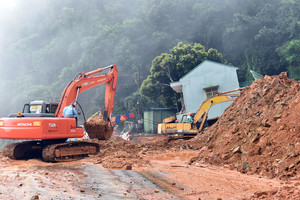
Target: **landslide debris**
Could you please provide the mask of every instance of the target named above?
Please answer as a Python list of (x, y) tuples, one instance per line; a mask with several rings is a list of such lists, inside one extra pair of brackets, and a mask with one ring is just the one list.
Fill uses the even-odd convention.
[(134, 141), (129, 142), (117, 137), (112, 137), (112, 139), (107, 141), (99, 141), (101, 148), (99, 154), (93, 158), (96, 163), (100, 163), (107, 168), (123, 168), (127, 166), (138, 167), (151, 165), (143, 156), (147, 155), (186, 150), (198, 150), (199, 156), (192, 158), (188, 163), (193, 164), (204, 162), (216, 165), (222, 165), (241, 172), (249, 174), (258, 174), (271, 178), (278, 177), (282, 179), (292, 178), (299, 179), (300, 161), (300, 82), (288, 78), (285, 72), (277, 76), (265, 76), (264, 78), (254, 81), (252, 85), (247, 87), (242, 90), (240, 95), (226, 110), (217, 122), (203, 133), (190, 140), (179, 140), (170, 142), (162, 137), (134, 137)]
[(199, 157), (190, 162), (195, 163), (201, 161), (207, 162), (216, 165), (224, 165), (241, 172), (250, 174), (255, 173), (271, 178), (275, 177), (284, 178), (299, 177), (300, 163), (300, 82), (288, 78), (286, 73), (282, 73), (277, 76), (266, 76), (253, 82), (251, 86), (247, 86), (244, 90), (241, 91), (240, 95), (226, 110), (216, 123), (205, 131), (205, 133), (194, 138), (189, 143), (203, 146), (199, 152)]
[(104, 140), (101, 141), (94, 139), (90, 141), (99, 143), (100, 147), (100, 153), (88, 159), (95, 164), (101, 164), (104, 168), (125, 169), (128, 165), (134, 168), (151, 166), (149, 160), (145, 159), (145, 156), (154, 155), (169, 152), (178, 152), (182, 151), (199, 149), (202, 148), (198, 145), (191, 145), (186, 141), (180, 140), (169, 142), (168, 137), (154, 136), (145, 137), (141, 136), (134, 137), (132, 141), (127, 141), (118, 136), (114, 136), (109, 140), (106, 141)]
[(165, 138), (151, 138), (151, 141), (146, 142), (144, 137), (142, 144), (141, 142), (135, 143), (122, 139), (121, 137), (113, 136), (110, 140), (106, 141), (91, 140), (94, 142), (98, 142), (100, 146), (100, 153), (91, 159), (95, 163), (100, 164), (104, 167), (107, 168), (124, 169), (130, 166), (135, 168), (139, 167), (143, 167), (150, 166), (149, 160), (143, 158), (145, 155), (158, 154), (170, 150), (173, 145), (169, 144)]

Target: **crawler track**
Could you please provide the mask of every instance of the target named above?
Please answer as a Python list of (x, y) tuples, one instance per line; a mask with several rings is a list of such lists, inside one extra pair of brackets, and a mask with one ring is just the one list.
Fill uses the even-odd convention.
[(3, 155), (12, 159), (17, 160), (24, 159), (28, 159), (36, 157), (40, 157), (42, 150), (42, 145), (40, 142), (36, 141), (24, 141), (26, 142), (22, 142), (10, 144), (6, 145), (3, 151)]
[(28, 141), (10, 144), (6, 145), (3, 151), (3, 155), (12, 159), (16, 160), (20, 160), (34, 158), (41, 158), (47, 162), (62, 162), (78, 160), (88, 156), (89, 155), (95, 155), (99, 153), (100, 147), (98, 143), (86, 142), (81, 141), (71, 142), (63, 142), (66, 140), (46, 140), (44, 141)]
[(51, 162), (61, 162), (77, 160), (88, 156), (89, 155), (94, 155), (98, 154), (100, 150), (100, 146), (96, 143), (87, 142), (83, 142), (79, 141), (81, 142), (69, 142), (57, 144), (49, 145), (44, 148), (42, 153), (42, 157), (44, 161)]

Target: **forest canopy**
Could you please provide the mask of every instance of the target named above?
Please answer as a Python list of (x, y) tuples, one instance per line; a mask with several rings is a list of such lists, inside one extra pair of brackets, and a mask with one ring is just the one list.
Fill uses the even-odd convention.
[[(300, 64), (299, 60), (300, 44), (300, 22), (299, 18), (300, 8), (299, 0), (146, 0), (92, 0), (86, 1), (64, 0), (16, 0), (17, 6), (5, 16), (1, 11), (0, 54), (0, 63), (1, 75), (0, 87), (1, 97), (0, 102), (2, 106), (0, 110), (1, 116), (5, 116), (9, 113), (20, 111), (24, 103), (34, 99), (53, 100), (58, 100), (64, 88), (78, 73), (89, 71), (112, 64), (117, 64), (119, 71), (119, 75), (114, 114), (123, 114), (132, 110), (136, 102), (143, 102), (142, 109), (152, 106), (162, 106), (167, 107), (176, 105), (176, 99), (172, 98), (156, 100), (150, 99), (139, 93), (142, 84), (141, 93), (146, 92), (145, 88), (154, 78), (159, 78), (161, 83), (170, 84), (170, 76), (174, 81), (204, 59), (211, 59), (220, 62), (227, 62), (239, 69), (239, 81), (253, 80), (248, 71), (253, 70), (264, 75), (274, 75), (284, 71), (288, 72), (289, 77), (299, 80), (300, 76)], [(104, 88), (88, 91), (80, 96), (79, 100), (89, 115), (103, 107)], [(205, 54), (215, 54), (215, 57), (203, 56), (205, 48)], [(180, 47), (186, 50), (186, 55), (179, 51)], [(185, 69), (176, 75), (177, 68)], [(177, 54), (181, 56), (179, 60), (172, 57)], [(194, 47), (197, 54), (190, 53)], [(162, 92), (169, 90), (164, 87)]]

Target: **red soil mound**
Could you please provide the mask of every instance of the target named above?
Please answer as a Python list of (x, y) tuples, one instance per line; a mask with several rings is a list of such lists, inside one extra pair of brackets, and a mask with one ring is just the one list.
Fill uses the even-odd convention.
[(204, 133), (191, 140), (190, 144), (205, 146), (200, 150), (199, 157), (192, 161), (204, 161), (216, 165), (227, 165), (242, 172), (249, 173), (257, 173), (271, 177), (279, 177), (284, 178), (296, 176), (299, 172), (300, 166), (300, 89), (300, 82), (287, 78), (286, 72), (276, 76), (265, 76), (264, 78), (254, 81), (252, 85), (245, 88), (237, 99), (230, 105), (217, 122)]

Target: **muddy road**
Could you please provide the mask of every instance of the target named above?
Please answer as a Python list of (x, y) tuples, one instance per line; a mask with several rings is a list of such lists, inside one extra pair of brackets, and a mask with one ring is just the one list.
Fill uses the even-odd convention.
[(0, 180), (1, 184), (0, 189), (0, 195), (1, 199), (141, 199), (148, 198), (147, 196), (151, 195), (151, 198), (157, 199), (161, 198), (166, 199), (175, 199), (177, 197), (165, 191), (151, 181), (147, 179), (139, 172), (128, 170), (119, 170), (115, 169), (109, 170), (102, 168), (95, 164), (82, 162), (76, 162), (57, 164), (44, 163), (38, 160), (33, 159), (26, 161), (17, 161), (7, 162), (11, 166), (1, 166), (1, 176)]
[[(261, 177), (257, 175), (247, 175), (222, 167), (217, 167), (199, 163), (192, 166), (188, 164), (188, 160), (197, 153), (189, 150), (180, 152), (172, 152), (145, 156), (144, 159), (149, 160), (151, 166), (147, 167), (120, 169), (104, 169), (101, 164), (93, 163), (94, 158), (89, 158), (75, 162), (61, 163), (45, 163), (38, 159), (32, 159), (25, 161), (21, 161), (11, 160), (1, 156), (0, 181), (0, 199), (112, 199), (203, 199), (259, 199), (270, 196), (272, 192), (276, 193), (284, 188), (293, 188), (293, 193), (300, 190), (300, 181), (282, 181), (275, 179), (269, 179)], [(278, 197), (272, 196), (276, 199), (282, 199)]]

